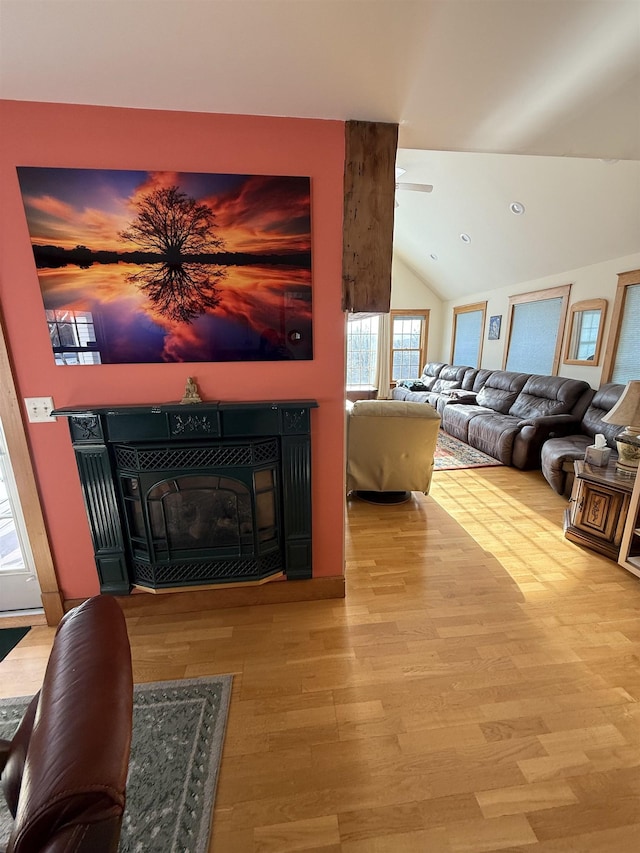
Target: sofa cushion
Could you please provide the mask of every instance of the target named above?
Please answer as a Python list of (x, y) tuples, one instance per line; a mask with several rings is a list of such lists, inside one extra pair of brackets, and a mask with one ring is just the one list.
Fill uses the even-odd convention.
[(436, 362), (431, 362), (424, 365), (421, 377), (423, 380), (430, 378), (436, 379), (440, 374), (443, 368), (447, 367), (446, 363)]
[(486, 383), (489, 378), (495, 371), (487, 369), (479, 369), (473, 379), (472, 388), (467, 389), (464, 381), (462, 388), (476, 392), (479, 392)]
[(451, 403), (443, 407), (441, 413), (443, 429), (449, 434), (467, 443), (468, 441), (469, 424), (471, 420), (482, 414), (492, 414), (493, 410), (473, 404)]
[(473, 447), (507, 465), (511, 464), (513, 447), (515, 438), (519, 431), (519, 419), (510, 415), (493, 412), (485, 412), (471, 419), (468, 424), (468, 443)]
[(478, 405), (483, 406), (503, 414), (507, 414), (529, 378), (529, 374), (525, 374), (505, 371), (493, 371), (477, 394)]
[(474, 381), (478, 373), (478, 369), (469, 367), (465, 371), (464, 375), (462, 379), (460, 387), (465, 390), (474, 390), (473, 387)]
[[(571, 413), (584, 394), (591, 390), (589, 384), (583, 381), (552, 376), (530, 375), (522, 390), (509, 409), (510, 414), (523, 419), (550, 415)], [(584, 412), (579, 412), (580, 418)]]
[(431, 392), (438, 392), (455, 388), (461, 388), (462, 381), (468, 368), (464, 366), (459, 366), (447, 365), (440, 373), (431, 388)]

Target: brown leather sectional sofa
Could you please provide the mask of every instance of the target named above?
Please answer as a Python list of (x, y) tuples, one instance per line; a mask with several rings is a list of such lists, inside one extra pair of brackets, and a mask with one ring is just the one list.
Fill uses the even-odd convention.
[(444, 431), (508, 465), (523, 469), (540, 468), (543, 443), (552, 438), (582, 433), (581, 423), (595, 392), (586, 382), (579, 380), (498, 370), (494, 371), (439, 363), (428, 363), (419, 379), (401, 381), (392, 392), (393, 399), (430, 403), (440, 414)]

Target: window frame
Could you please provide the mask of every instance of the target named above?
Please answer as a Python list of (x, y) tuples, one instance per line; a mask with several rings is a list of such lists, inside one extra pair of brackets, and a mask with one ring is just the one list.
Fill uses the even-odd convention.
[(487, 301), (453, 307), (453, 318), (450, 353), (450, 363), (454, 365), (454, 353), (456, 340), (457, 322), (457, 318), (459, 314), (481, 311), (482, 317), (476, 365), (468, 365), (477, 369), (481, 367), (483, 346), (486, 321)]
[(550, 375), (557, 376), (559, 371), (563, 342), (565, 334), (571, 284), (509, 296), (505, 349), (503, 353), (502, 369), (507, 370), (507, 364), (512, 335), (514, 308), (517, 304), (542, 301), (559, 298), (562, 300), (556, 342)]
[[(389, 375), (390, 387), (395, 387), (397, 380), (393, 378), (393, 370), (394, 354), (396, 350), (393, 344), (394, 328), (394, 320), (398, 317), (419, 318), (421, 321), (421, 328), (420, 341), (418, 349), (419, 357), (419, 372), (421, 373), (423, 368), (426, 363), (426, 355), (428, 339), (428, 333), (430, 314), (430, 309), (392, 309), (389, 313)], [(399, 353), (406, 350), (397, 350)]]
[(606, 345), (600, 384), (611, 382), (617, 354), (626, 298), (626, 289), (630, 286), (640, 285), (640, 269), (637, 269), (618, 274), (618, 279), (616, 293)]
[[(597, 366), (599, 363), (603, 337), (604, 327), (607, 309), (607, 299), (594, 299), (577, 302), (572, 304), (569, 311), (569, 316), (567, 324), (565, 348), (563, 363), (574, 365)], [(581, 359), (571, 358), (571, 351), (575, 330), (576, 317), (579, 313), (600, 310), (600, 318), (593, 359)]]

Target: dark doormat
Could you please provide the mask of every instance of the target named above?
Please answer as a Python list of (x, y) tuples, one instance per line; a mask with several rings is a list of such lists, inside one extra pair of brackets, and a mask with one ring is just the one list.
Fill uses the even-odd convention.
[(0, 661), (4, 659), (10, 652), (30, 630), (29, 626), (25, 627), (17, 627), (0, 629)]

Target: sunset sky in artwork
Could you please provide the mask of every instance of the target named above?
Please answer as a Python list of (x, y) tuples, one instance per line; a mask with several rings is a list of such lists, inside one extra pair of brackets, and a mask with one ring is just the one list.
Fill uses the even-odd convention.
[(138, 247), (120, 239), (119, 235), (135, 217), (135, 202), (155, 189), (174, 186), (201, 203), (206, 203), (214, 213), (217, 227), (215, 235), (223, 240), (223, 252), (274, 253), (311, 250), (309, 178), (278, 176), (253, 176), (222, 174), (19, 167), (18, 172), (32, 242), (37, 245), (53, 245), (68, 249), (83, 245), (94, 251), (132, 251)]

